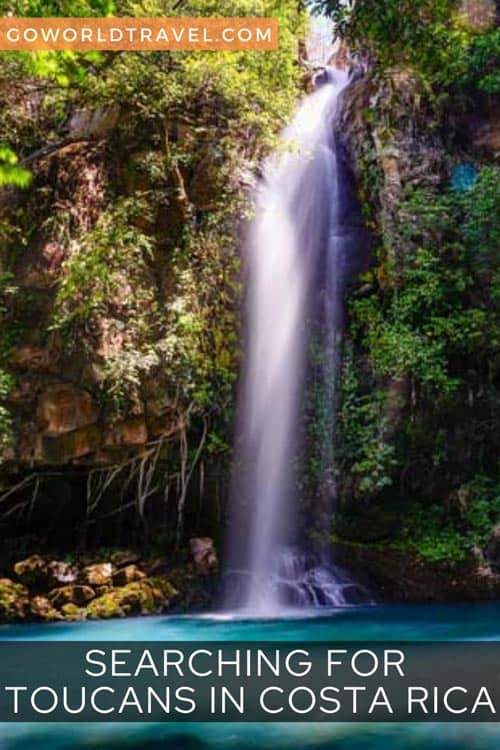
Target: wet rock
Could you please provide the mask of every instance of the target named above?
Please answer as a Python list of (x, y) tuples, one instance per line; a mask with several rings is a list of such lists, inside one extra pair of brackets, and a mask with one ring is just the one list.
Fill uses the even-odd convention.
[(30, 613), (34, 619), (47, 622), (56, 621), (61, 619), (61, 615), (52, 605), (48, 598), (44, 596), (38, 595), (32, 598), (30, 602)]
[(122, 586), (145, 578), (146, 574), (139, 569), (135, 564), (130, 564), (123, 568), (121, 568), (113, 574), (113, 584), (116, 586)]
[(49, 594), (49, 598), (53, 605), (59, 609), (61, 609), (64, 604), (84, 605), (85, 604), (95, 597), (95, 592), (90, 586), (84, 585), (67, 585), (52, 590)]
[(41, 427), (46, 436), (57, 436), (94, 424), (98, 418), (98, 409), (89, 393), (70, 384), (60, 384), (48, 387), (39, 397), (37, 415)]
[(189, 547), (193, 560), (195, 566), (196, 572), (202, 575), (207, 575), (216, 572), (218, 568), (218, 561), (213, 539), (206, 537), (198, 537), (189, 540)]
[(133, 551), (129, 550), (116, 550), (110, 557), (112, 564), (118, 568), (122, 567), (139, 562), (140, 558), (140, 555)]
[(12, 622), (21, 621), (30, 616), (30, 608), (28, 594), (26, 587), (7, 578), (0, 579), (0, 622)]
[(102, 563), (98, 563), (89, 565), (84, 568), (82, 572), (82, 576), (84, 581), (91, 586), (101, 587), (109, 585), (111, 582), (114, 569), (113, 564), (109, 562)]

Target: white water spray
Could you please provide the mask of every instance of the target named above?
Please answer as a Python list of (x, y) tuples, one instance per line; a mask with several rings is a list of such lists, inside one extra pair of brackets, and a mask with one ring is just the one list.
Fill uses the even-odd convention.
[[(342, 204), (334, 136), (334, 123), (339, 96), (349, 80), (346, 72), (337, 70), (324, 73), (322, 85), (303, 101), (290, 127), (282, 134), (282, 146), (266, 166), (264, 176), (256, 195), (256, 211), (248, 242), (247, 354), (240, 397), (238, 462), (231, 500), (232, 521), (229, 527), (225, 597), (225, 606), (242, 608), (254, 614), (275, 614), (286, 605), (340, 605), (355, 597), (356, 587), (343, 572), (305, 553), (293, 551), (301, 545), (294, 464), (301, 440), (303, 401), (312, 319), (320, 320), (323, 330), (323, 378), (327, 378), (333, 430), (333, 393), (336, 365), (336, 339), (342, 315), (341, 270), (339, 266), (339, 229)], [(325, 445), (334, 441), (331, 434), (325, 436)], [(327, 489), (330, 502), (334, 491)]]

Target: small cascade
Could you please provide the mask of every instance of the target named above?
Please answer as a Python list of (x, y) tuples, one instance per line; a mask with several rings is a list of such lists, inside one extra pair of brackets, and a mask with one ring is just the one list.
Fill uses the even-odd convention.
[[(337, 154), (334, 125), (340, 95), (349, 81), (346, 71), (328, 69), (319, 77), (317, 89), (303, 100), (290, 127), (282, 133), (281, 146), (267, 164), (255, 197), (255, 214), (246, 248), (247, 271), (246, 350), (240, 396), (236, 451), (237, 459), (231, 496), (227, 535), (223, 603), (227, 609), (242, 609), (251, 614), (275, 615), (290, 607), (336, 606), (359, 602), (364, 594), (348, 575), (329, 560), (325, 544), (310, 553), (305, 526), (326, 538), (332, 515), (335, 491), (332, 471), (334, 442), (335, 388), (342, 321), (347, 256), (357, 249), (344, 225), (346, 194)], [(321, 361), (314, 376), (322, 380), (324, 435), (320, 449), (322, 474), (320, 500), (309, 519), (301, 517), (296, 487), (300, 471), (297, 459), (303, 442), (305, 397), (311, 366), (312, 333), (320, 329)]]

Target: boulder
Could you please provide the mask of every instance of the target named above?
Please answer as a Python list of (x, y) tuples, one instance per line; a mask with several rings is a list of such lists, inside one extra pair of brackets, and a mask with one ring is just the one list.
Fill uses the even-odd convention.
[(95, 592), (90, 586), (84, 585), (75, 585), (72, 584), (54, 589), (49, 593), (49, 598), (52, 604), (59, 609), (60, 609), (66, 604), (84, 605), (85, 604), (95, 597)]
[(118, 588), (113, 589), (92, 601), (87, 607), (86, 611), (88, 619), (107, 619), (115, 617), (123, 617), (130, 614), (150, 614), (156, 611), (156, 606), (151, 587), (144, 581), (137, 581)]
[(49, 578), (50, 582), (54, 584), (58, 583), (62, 584), (75, 583), (78, 577), (78, 569), (69, 563), (60, 561), (49, 561), (48, 566)]
[(168, 609), (178, 593), (174, 586), (164, 577), (159, 576), (133, 582), (121, 587), (112, 589), (90, 602), (86, 609), (86, 614), (89, 619), (107, 619), (117, 617), (123, 617), (131, 614), (144, 615), (162, 612)]
[(21, 583), (27, 586), (39, 586), (47, 583), (50, 575), (47, 561), (38, 555), (31, 555), (31, 556), (14, 564), (14, 573)]
[(216, 572), (218, 568), (218, 561), (213, 539), (208, 537), (198, 537), (189, 540), (189, 547), (197, 573), (204, 575), (210, 574)]
[(148, 585), (150, 585), (156, 607), (161, 611), (169, 608), (172, 602), (176, 600), (179, 596), (179, 592), (168, 579), (163, 576), (154, 576), (148, 579)]
[(58, 584), (64, 584), (73, 583), (77, 580), (78, 574), (78, 570), (69, 563), (55, 560), (49, 561), (38, 555), (33, 555), (14, 564), (14, 571), (17, 577), (26, 586), (36, 588), (46, 586), (52, 587)]
[(52, 605), (48, 598), (44, 596), (38, 595), (32, 598), (30, 602), (30, 613), (34, 619), (47, 622), (56, 621), (61, 619), (61, 615)]
[(14, 622), (23, 620), (30, 616), (30, 606), (28, 594), (26, 587), (7, 578), (4, 578), (0, 580), (0, 622)]
[(145, 578), (146, 574), (139, 569), (135, 564), (130, 564), (123, 568), (121, 568), (113, 574), (113, 585), (118, 586), (122, 586)]
[(105, 562), (103, 563), (98, 563), (89, 565), (84, 568), (82, 572), (82, 576), (84, 581), (91, 586), (95, 586), (100, 587), (109, 585), (111, 582), (114, 569), (113, 564), (109, 562)]

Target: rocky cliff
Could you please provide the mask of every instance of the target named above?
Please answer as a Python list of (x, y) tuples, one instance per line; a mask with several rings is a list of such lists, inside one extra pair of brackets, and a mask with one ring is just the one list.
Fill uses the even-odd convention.
[[(112, 541), (117, 528), (126, 536), (151, 538), (148, 528), (155, 526), (155, 537), (181, 538), (184, 526), (218, 532), (221, 493), (225, 484), (237, 369), (240, 283), (239, 245), (246, 209), (243, 200), (256, 176), (258, 163), (293, 105), (299, 87), (298, 42), (303, 24), (303, 15), (292, 2), (282, 5), (282, 48), (270, 55), (170, 53), (4, 55), (0, 62), (0, 125), (7, 148), (0, 155), (0, 237), (0, 283), (2, 330), (0, 341), (1, 523), (5, 531), (42, 539), (45, 535), (73, 545), (75, 536)], [(188, 12), (204, 14), (214, 12), (202, 2)], [(137, 12), (125, 3), (118, 9), (127, 16)]]

